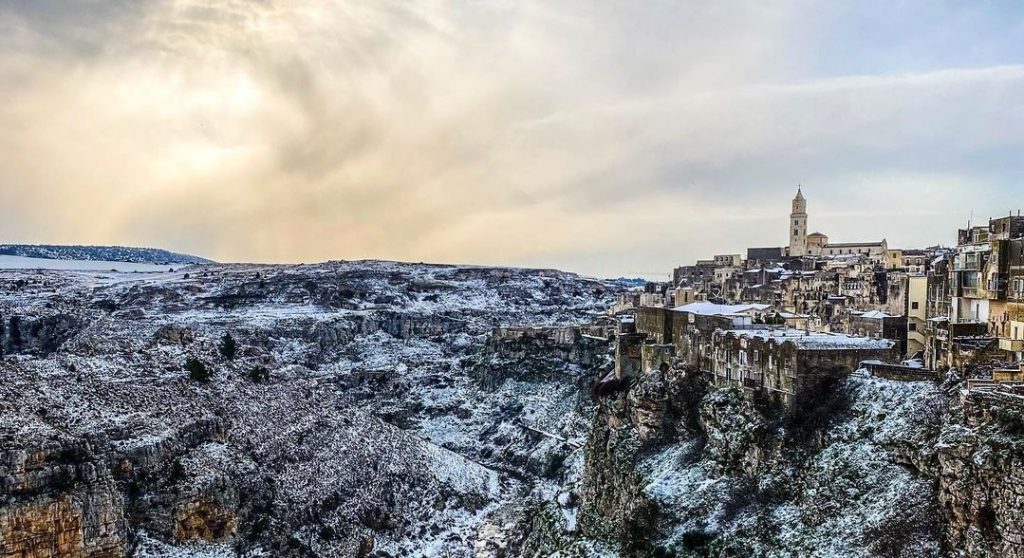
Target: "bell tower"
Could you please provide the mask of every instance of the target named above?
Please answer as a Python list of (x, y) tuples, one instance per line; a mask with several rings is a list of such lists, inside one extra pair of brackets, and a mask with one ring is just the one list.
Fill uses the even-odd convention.
[(802, 189), (798, 184), (798, 191), (792, 202), (792, 210), (789, 223), (789, 256), (804, 256), (807, 252), (807, 223), (806, 200), (802, 193)]

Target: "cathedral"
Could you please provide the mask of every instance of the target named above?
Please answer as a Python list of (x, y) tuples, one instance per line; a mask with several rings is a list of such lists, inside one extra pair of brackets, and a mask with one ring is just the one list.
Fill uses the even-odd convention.
[(792, 257), (813, 256), (830, 256), (858, 254), (881, 261), (886, 257), (888, 247), (885, 238), (879, 242), (845, 243), (830, 243), (827, 235), (819, 232), (807, 233), (808, 225), (807, 201), (802, 192), (802, 187), (798, 186), (798, 191), (792, 202), (792, 208), (790, 216), (788, 255)]

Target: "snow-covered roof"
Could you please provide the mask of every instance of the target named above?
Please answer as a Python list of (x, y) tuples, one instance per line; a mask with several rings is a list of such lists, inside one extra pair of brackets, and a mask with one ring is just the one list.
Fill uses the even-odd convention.
[(867, 312), (859, 313), (859, 317), (873, 319), (884, 319), (888, 318), (899, 317), (899, 316), (889, 314), (883, 311), (871, 311)]
[(709, 302), (695, 302), (681, 306), (675, 307), (674, 311), (685, 312), (701, 315), (732, 315), (748, 313), (752, 311), (761, 311), (770, 308), (770, 305), (764, 304), (741, 304), (737, 305), (717, 304)]
[(765, 341), (774, 340), (778, 343), (792, 342), (801, 350), (857, 349), (864, 350), (885, 350), (890, 349), (896, 344), (891, 340), (866, 337), (857, 337), (839, 333), (817, 332), (808, 332), (803, 330), (788, 328), (781, 329), (754, 329), (718, 330), (723, 334), (731, 334), (735, 337), (757, 338)]

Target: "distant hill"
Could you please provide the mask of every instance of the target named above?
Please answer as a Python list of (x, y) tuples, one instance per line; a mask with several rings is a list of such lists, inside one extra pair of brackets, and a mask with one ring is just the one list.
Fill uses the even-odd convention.
[(158, 265), (185, 264), (210, 264), (216, 262), (200, 257), (176, 253), (161, 249), (109, 246), (38, 245), (0, 244), (0, 255), (58, 260), (103, 261), (154, 264)]
[(619, 286), (627, 288), (635, 288), (644, 287), (647, 283), (646, 279), (638, 278), (632, 278), (620, 277), (620, 278), (611, 280), (611, 282)]

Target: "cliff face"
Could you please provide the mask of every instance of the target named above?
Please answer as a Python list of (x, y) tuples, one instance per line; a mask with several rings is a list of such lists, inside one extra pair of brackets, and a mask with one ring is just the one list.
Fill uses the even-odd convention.
[[(873, 556), (933, 557), (941, 554), (943, 534), (935, 485), (935, 442), (942, 426), (945, 397), (935, 385), (853, 377), (836, 387), (840, 397), (820, 400), (821, 408), (803, 408), (797, 417), (767, 403), (746, 398), (737, 390), (707, 388), (692, 371), (676, 369), (643, 376), (627, 391), (601, 402), (587, 446), (586, 466), (581, 479), (581, 530), (561, 540), (567, 549), (594, 539), (626, 556)], [(822, 420), (810, 424), (798, 417), (819, 416)]]
[(57, 437), (33, 449), (3, 449), (0, 453), (0, 493), (6, 496), (0, 503), (0, 558), (39, 558), (55, 556), (113, 558), (127, 554), (127, 527), (123, 511), (123, 502), (107, 467), (97, 459), (89, 444)]
[(944, 430), (938, 446), (939, 474), (939, 500), (948, 519), (946, 535), (949, 548), (958, 549), (959, 555), (973, 558), (1024, 557), (1024, 434), (1024, 406), (1017, 397), (981, 392), (973, 392), (963, 397), (950, 425)]
[(169, 438), (121, 446), (116, 438), (131, 435), (125, 428), (91, 432), (87, 437), (75, 438), (50, 430), (44, 420), (25, 425), (16, 439), (6, 440), (0, 458), (0, 540), (0, 556), (14, 558), (66, 556), (85, 557), (112, 557), (129, 555), (133, 546), (135, 529), (150, 529), (178, 542), (193, 540), (220, 541), (234, 534), (236, 506), (229, 495), (233, 493), (227, 481), (195, 491), (183, 490), (183, 472), (167, 470), (168, 464), (207, 442), (222, 440), (225, 434), (222, 421), (212, 418), (185, 425)]

